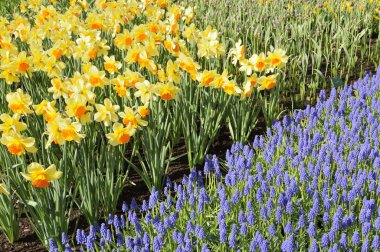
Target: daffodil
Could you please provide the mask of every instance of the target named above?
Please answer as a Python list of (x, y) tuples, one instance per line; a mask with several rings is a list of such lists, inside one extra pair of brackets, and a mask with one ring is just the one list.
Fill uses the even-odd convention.
[(196, 77), (198, 73), (198, 69), (202, 68), (200, 66), (200, 65), (195, 62), (194, 61), (191, 57), (184, 55), (186, 54), (181, 53), (178, 58), (179, 66), (180, 68), (189, 73), (191, 78), (196, 81)]
[(32, 137), (27, 137), (20, 134), (16, 132), (11, 132), (13, 133), (3, 134), (0, 140), (1, 144), (5, 145), (10, 153), (14, 155), (19, 156), (27, 152), (33, 153), (37, 152), (37, 149), (34, 145), (36, 140)]
[(208, 59), (213, 57), (217, 57), (223, 54), (224, 53), (224, 49), (223, 45), (217, 40), (218, 34), (217, 30), (213, 29), (209, 26), (204, 30), (204, 31), (200, 32), (199, 37), (200, 38), (197, 42), (198, 46), (198, 50), (197, 55), (200, 57), (204, 57)]
[(139, 90), (134, 93), (135, 97), (140, 97), (141, 100), (144, 104), (150, 101), (153, 97), (153, 88), (149, 81), (147, 80), (142, 81), (144, 82), (140, 82), (136, 83), (135, 87)]
[(116, 122), (118, 119), (118, 117), (116, 113), (120, 108), (118, 105), (113, 105), (109, 99), (107, 97), (104, 101), (104, 105), (100, 104), (97, 104), (95, 105), (97, 112), (94, 116), (95, 121), (99, 122), (103, 122), (106, 126), (110, 126), (111, 124), (111, 122)]
[(128, 52), (125, 58), (124, 57), (124, 61), (128, 63), (129, 64), (137, 63), (139, 60), (141, 54), (145, 51), (143, 47), (140, 45), (136, 45), (134, 46), (128, 50)]
[(82, 138), (84, 138), (85, 135), (80, 133), (82, 126), (80, 123), (71, 121), (70, 118), (65, 118), (62, 120), (60, 120), (58, 124), (59, 128), (60, 134), (64, 140), (69, 142), (72, 141), (79, 143)]
[(62, 74), (62, 72), (66, 66), (65, 63), (61, 62), (62, 61), (57, 61), (57, 58), (53, 56), (47, 57), (49, 56), (46, 56), (42, 58), (43, 65), (43, 69), (41, 70), (45, 71), (50, 78), (56, 77), (60, 77)]
[(135, 87), (136, 83), (141, 82), (143, 82), (145, 80), (141, 73), (132, 71), (130, 69), (126, 69), (124, 73), (124, 75), (125, 79), (124, 79), (126, 86), (133, 87)]
[(225, 70), (223, 70), (222, 74), (216, 76), (215, 79), (209, 84), (212, 84), (212, 87), (217, 88), (222, 88), (225, 84), (225, 83), (229, 82), (229, 77), (228, 72), (225, 68)]
[(179, 70), (179, 64), (177, 61), (173, 63), (170, 59), (167, 63), (166, 70), (166, 79), (167, 81), (177, 83), (177, 84), (180, 83), (181, 79), (181, 74)]
[(240, 44), (242, 43), (241, 39), (235, 44), (235, 48), (232, 48), (229, 53), (229, 56), (232, 57), (232, 62), (235, 66), (236, 65), (238, 61), (239, 62), (243, 60), (244, 60), (244, 46)]
[(51, 82), (52, 86), (48, 88), (48, 92), (53, 94), (53, 98), (56, 99), (57, 99), (63, 95), (67, 92), (66, 87), (67, 84), (62, 80), (59, 78), (54, 78), (50, 80), (52, 81)]
[(249, 97), (251, 94), (253, 90), (253, 88), (250, 83), (251, 82), (246, 82), (243, 88), (242, 93), (242, 98)]
[(69, 117), (74, 117), (79, 120), (81, 124), (85, 124), (91, 121), (91, 112), (93, 111), (93, 107), (91, 106), (87, 106), (87, 100), (85, 96), (80, 94), (76, 94), (65, 100), (66, 105), (65, 109), (66, 113)]
[(268, 54), (266, 60), (267, 64), (272, 68), (280, 68), (284, 66), (288, 61), (288, 56), (286, 56), (286, 52), (284, 50), (280, 49), (276, 49), (272, 52), (268, 52)]
[(107, 83), (108, 85), (108, 80), (105, 76), (105, 72), (103, 71), (99, 71), (97, 67), (95, 66), (91, 66), (88, 70), (88, 71), (85, 75), (85, 76), (90, 84), (94, 87), (104, 87)]
[(46, 133), (48, 136), (48, 140), (45, 147), (47, 150), (53, 142), (56, 144), (62, 145), (65, 141), (61, 134), (60, 133), (60, 126), (59, 128), (60, 123), (63, 119), (61, 117), (57, 117), (52, 121), (47, 123), (45, 135)]
[(52, 121), (53, 120), (58, 116), (59, 116), (59, 113), (55, 107), (55, 103), (57, 102), (53, 101), (49, 102), (45, 100), (43, 100), (40, 104), (36, 105), (33, 106), (34, 109), (36, 114), (39, 115), (43, 115), (45, 120), (48, 122)]
[(197, 77), (197, 82), (198, 80), (200, 84), (199, 85), (200, 87), (205, 86), (210, 86), (214, 80), (218, 77), (216, 70), (210, 70), (212, 71), (204, 70), (203, 72), (198, 74)]
[(21, 51), (18, 56), (14, 59), (14, 63), (18, 72), (22, 74), (24, 74), (27, 72), (31, 73), (30, 72), (31, 66), (31, 60), (29, 56), (28, 58), (25, 51)]
[(259, 55), (255, 54), (252, 55), (249, 59), (249, 61), (253, 67), (253, 70), (257, 72), (261, 72), (265, 70), (267, 66), (266, 61), (266, 59), (264, 53), (260, 53)]
[(133, 43), (133, 35), (128, 31), (126, 30), (122, 33), (115, 36), (114, 42), (116, 47), (122, 50), (130, 49)]
[(115, 56), (114, 55), (110, 56), (112, 57), (104, 56), (104, 69), (110, 73), (111, 74), (117, 73), (118, 71), (122, 66), (121, 62), (115, 60)]
[(249, 59), (244, 59), (240, 61), (239, 60), (240, 66), (239, 71), (244, 72), (245, 72), (247, 76), (250, 76), (253, 72), (254, 66), (251, 61), (247, 60)]
[(32, 103), (32, 99), (31, 99), (30, 95), (26, 94), (20, 88), (16, 90), (16, 92), (6, 94), (6, 101), (8, 102), (8, 106), (14, 113), (23, 114), (30, 114), (34, 112), (29, 108)]
[(111, 80), (114, 90), (116, 90), (117, 94), (121, 97), (127, 97), (129, 100), (130, 98), (130, 89), (128, 86), (128, 80), (124, 76), (118, 75), (117, 77)]
[(115, 123), (113, 126), (113, 132), (111, 133), (106, 134), (106, 136), (109, 140), (109, 143), (113, 146), (115, 146), (121, 144), (125, 144), (129, 142), (131, 138), (135, 133), (135, 130), (130, 124), (126, 127), (122, 126), (124, 125), (120, 123)]
[(135, 113), (135, 112), (132, 108), (128, 107), (125, 107), (123, 112), (120, 112), (119, 115), (122, 119), (124, 125), (128, 126), (129, 124), (132, 128), (136, 128), (139, 126), (147, 126), (148, 124), (148, 122), (140, 118), (140, 115)]
[(267, 76), (263, 76), (259, 78), (257, 82), (261, 85), (260, 86), (258, 89), (259, 90), (267, 89), (268, 90), (276, 86), (276, 79), (278, 74), (272, 74), (274, 75)]
[(234, 81), (229, 81), (225, 83), (222, 87), (225, 93), (232, 95), (236, 95), (241, 93), (242, 91), (237, 85)]
[(56, 167), (54, 164), (45, 169), (44, 166), (38, 163), (32, 162), (34, 163), (29, 164), (27, 168), (27, 173), (25, 173), (21, 172), (21, 174), (26, 180), (31, 181), (32, 185), (35, 187), (40, 188), (44, 188), (48, 187), (50, 183), (61, 178), (62, 174), (62, 172), (61, 171), (57, 171)]
[[(76, 95), (84, 95), (89, 103), (94, 104), (96, 96), (94, 92), (94, 86), (90, 83), (87, 80), (86, 76), (81, 75), (79, 72), (75, 72), (73, 77), (72, 77), (68, 83), (67, 90), (67, 94), (68, 92), (69, 96)], [(88, 74), (87, 77), (89, 77)]]
[(198, 40), (199, 32), (194, 23), (193, 23), (188, 26), (185, 27), (183, 32), (182, 33), (183, 37), (189, 42), (194, 42)]
[(183, 18), (182, 19), (186, 22), (184, 23), (189, 23), (193, 21), (195, 16), (194, 9), (195, 8), (190, 6), (185, 9)]
[(13, 116), (8, 115), (10, 114), (3, 113), (2, 115), (1, 113), (0, 120), (4, 123), (0, 124), (0, 132), (3, 132), (4, 134), (8, 134), (12, 132), (20, 133), (20, 132), (25, 130), (26, 128), (27, 130), (27, 125), (23, 122), (20, 121), (20, 114), (13, 114)]
[(150, 37), (150, 33), (149, 31), (145, 25), (137, 25), (139, 26), (135, 26), (132, 30), (131, 33), (134, 38), (135, 41), (139, 42), (143, 42), (148, 39), (149, 35)]
[(148, 107), (148, 104), (141, 106), (139, 106), (137, 110), (140, 116), (143, 118), (147, 117), (150, 113), (150, 111)]
[(164, 100), (170, 100), (174, 99), (179, 92), (180, 92), (180, 88), (176, 86), (172, 83), (170, 82), (166, 82), (168, 83), (157, 83), (156, 89), (159, 96)]
[(258, 81), (258, 78), (257, 74), (253, 73), (255, 74), (253, 74), (249, 77), (248, 77), (246, 81), (247, 81), (247, 84), (248, 82), (251, 87), (257, 86), (256, 85)]

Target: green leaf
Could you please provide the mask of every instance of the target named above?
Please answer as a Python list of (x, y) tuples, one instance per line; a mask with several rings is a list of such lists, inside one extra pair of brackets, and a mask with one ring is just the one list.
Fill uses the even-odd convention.
[(27, 203), (27, 204), (33, 207), (36, 207), (37, 206), (37, 202), (30, 200), (25, 202)]

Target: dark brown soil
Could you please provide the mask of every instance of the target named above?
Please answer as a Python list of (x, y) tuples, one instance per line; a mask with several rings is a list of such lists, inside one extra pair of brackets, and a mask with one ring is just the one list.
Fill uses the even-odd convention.
[(1, 232), (0, 235), (0, 251), (3, 252), (19, 252), (23, 251), (34, 252), (39, 252), (46, 251), (43, 247), (38, 238), (33, 231), (27, 219), (28, 218), (21, 218), (20, 223), (20, 239), (13, 244), (10, 244), (6, 238)]

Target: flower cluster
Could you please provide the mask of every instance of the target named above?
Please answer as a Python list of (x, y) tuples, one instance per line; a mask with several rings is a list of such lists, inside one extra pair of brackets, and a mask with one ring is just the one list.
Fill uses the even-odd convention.
[[(286, 6), (285, 11), (290, 15), (294, 15), (297, 11), (296, 16), (309, 19), (310, 15), (317, 16), (322, 13), (326, 13), (331, 14), (337, 19), (341, 15), (353, 13), (358, 10), (362, 10), (368, 8), (372, 8), (372, 19), (374, 23), (379, 20), (379, 16), (380, 0), (357, 0), (353, 1), (341, 0), (334, 1), (330, 0), (323, 0), (325, 1), (305, 2), (289, 3), (289, 1), (285, 1)], [(258, 2), (262, 5), (274, 4), (275, 0), (259, 0)]]
[[(86, 135), (87, 126), (100, 123), (110, 144), (114, 146), (128, 143), (138, 130), (148, 125), (146, 119), (150, 112), (150, 103), (159, 99), (166, 101), (175, 99), (181, 89), (180, 83), (188, 76), (202, 85), (221, 89), (234, 96), (243, 92), (240, 86), (226, 70), (220, 75), (216, 70), (203, 70), (200, 62), (219, 57), (224, 54), (225, 46), (220, 40), (218, 31), (208, 26), (205, 30), (198, 29), (193, 21), (195, 15), (193, 7), (186, 8), (169, 0), (139, 1), (113, 1), (97, 0), (92, 3), (85, 1), (71, 1), (64, 6), (56, 1), (49, 1), (49, 5), (44, 5), (42, 0), (21, 1), (19, 13), (15, 13), (12, 20), (0, 17), (0, 79), (10, 85), (7, 89), (6, 99), (8, 110), (0, 116), (1, 144), (5, 146), (12, 155), (19, 156), (29, 153), (37, 153), (39, 146), (37, 135), (28, 135), (24, 131), (34, 123), (42, 124), (47, 140), (41, 147), (49, 148), (53, 144), (62, 145), (68, 142), (80, 143)], [(270, 68), (282, 67), (287, 58), (282, 50), (267, 53), (272, 60), (265, 63), (265, 67)], [(275, 75), (269, 84), (264, 85), (268, 89), (275, 85)], [(35, 115), (44, 117), (42, 123)]]
[[(345, 86), (339, 92), (333, 88), (329, 96), (322, 90), (315, 108), (309, 106), (304, 110), (296, 111), (292, 117), (287, 116), (267, 130), (266, 136), (257, 136), (251, 146), (236, 143), (226, 154), (228, 172), (223, 180), (220, 173), (220, 165), (216, 157), (206, 159), (203, 173), (194, 170), (178, 184), (168, 181), (161, 201), (157, 191), (153, 191), (148, 202), (144, 201), (139, 208), (134, 200), (130, 206), (123, 204), (123, 215), (109, 215), (107, 223), (91, 226), (89, 233), (77, 229), (76, 244), (88, 251), (118, 249), (122, 251), (222, 251), (230, 250), (259, 251), (325, 251), (377, 251), (380, 247), (379, 237), (380, 227), (379, 179), (380, 167), (379, 138), (379, 124), (380, 102), (379, 98), (380, 68), (374, 76), (367, 75), (351, 86)], [(65, 240), (66, 251), (70, 251), (70, 244)], [(52, 241), (51, 251), (55, 251), (57, 245)]]

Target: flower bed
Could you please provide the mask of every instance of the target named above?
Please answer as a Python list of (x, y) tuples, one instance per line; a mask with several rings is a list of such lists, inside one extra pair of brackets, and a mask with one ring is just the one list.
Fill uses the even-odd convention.
[[(228, 250), (247, 251), (317, 251), (321, 250), (374, 251), (380, 249), (379, 237), (380, 225), (379, 178), (380, 166), (379, 139), (379, 124), (380, 102), (379, 98), (380, 68), (373, 77), (368, 75), (351, 86), (345, 86), (339, 92), (334, 88), (328, 97), (323, 90), (316, 105), (294, 113), (292, 117), (287, 116), (269, 128), (265, 137), (257, 136), (251, 146), (235, 143), (226, 154), (228, 173), (222, 178), (220, 171), (221, 164), (215, 157), (206, 159), (203, 173), (194, 170), (178, 184), (167, 183), (161, 199), (158, 191), (153, 191), (148, 201), (139, 206), (134, 201), (129, 205), (123, 204), (121, 215), (109, 215), (107, 223), (91, 226), (89, 233), (77, 229), (75, 244), (88, 251), (117, 249), (121, 251), (224, 251)], [(70, 244), (64, 235), (62, 242), (69, 252)], [(52, 239), (50, 249), (55, 252), (56, 244)]]
[[(72, 0), (68, 1), (46, 0), (16, 1), (7, 1), (6, 10), (0, 5), (0, 46), (0, 232), (12, 243), (19, 239), (20, 223), (23, 228), (27, 218), (35, 235), (46, 248), (50, 237), (59, 242), (59, 234), (78, 224), (77, 215), (81, 216), (88, 225), (114, 211), (128, 184), (132, 184), (130, 170), (134, 171), (150, 191), (162, 193), (170, 167), (184, 156), (187, 161), (185, 167), (195, 167), (202, 163), (211, 146), (221, 139), (247, 142), (257, 130), (257, 123), (269, 126), (288, 109), (303, 106), (315, 98), (318, 90), (323, 87), (337, 86), (379, 64), (379, 0), (342, 1), (300, 1), (291, 5), (288, 0), (270, 1), (217, 1), (215, 8), (210, 8), (209, 1), (180, 2), (172, 0)], [(208, 175), (206, 189), (212, 193), (218, 189), (217, 180), (230, 181)], [(262, 154), (255, 146), (253, 161), (263, 163), (255, 156), (272, 157), (271, 152)], [(192, 187), (202, 189), (202, 179), (197, 176)], [(225, 249), (229, 246), (216, 248), (212, 234), (208, 245), (213, 249)], [(167, 191), (174, 194), (179, 190), (173, 186)], [(149, 233), (153, 242), (156, 235), (153, 231)], [(365, 66), (356, 71), (365, 60)], [(229, 232), (234, 228), (227, 223)], [(222, 165), (220, 169), (230, 169)], [(205, 218), (207, 224), (212, 220)]]

